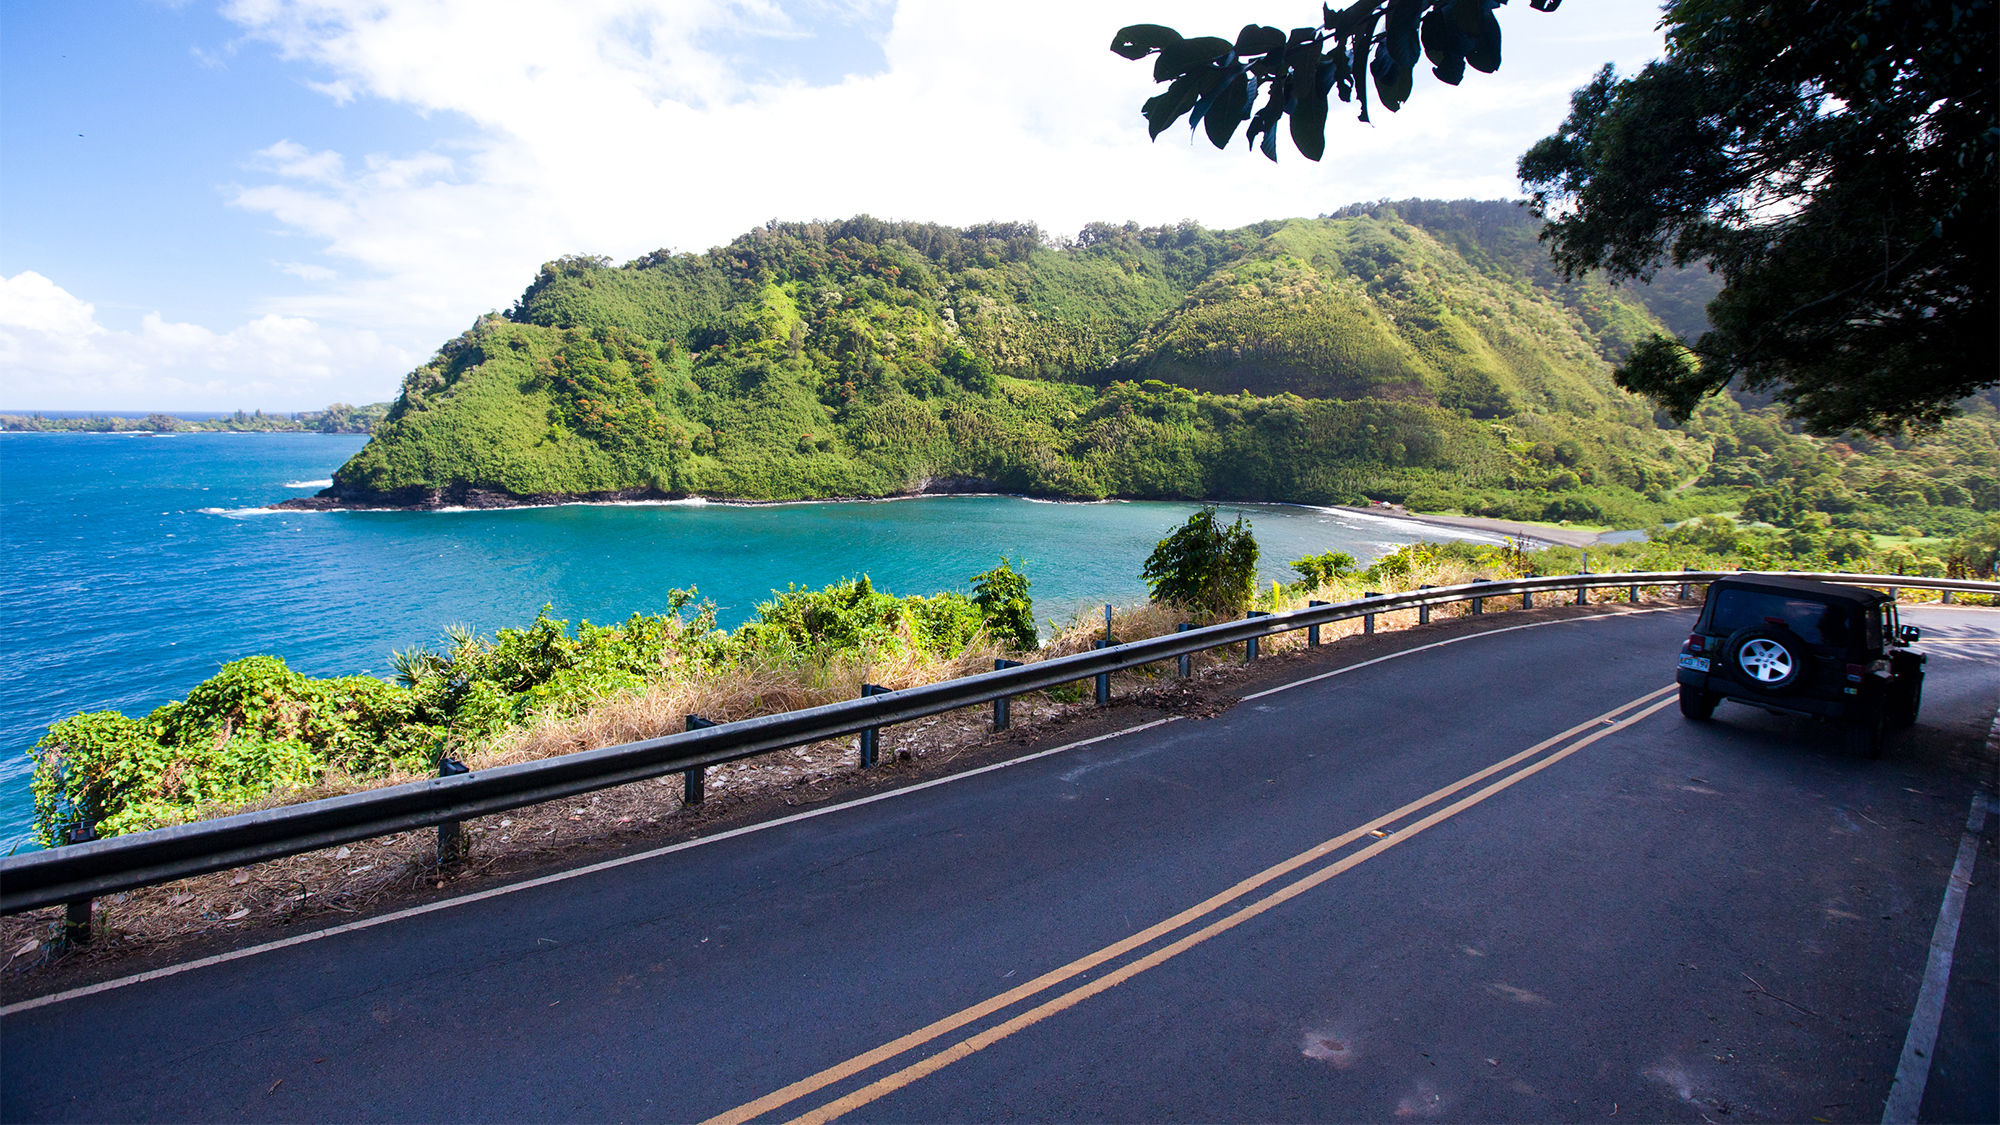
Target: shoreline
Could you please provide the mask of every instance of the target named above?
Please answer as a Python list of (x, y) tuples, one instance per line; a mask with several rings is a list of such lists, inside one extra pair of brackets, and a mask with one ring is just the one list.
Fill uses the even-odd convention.
[(1330, 509), (1357, 515), (1370, 516), (1447, 530), (1472, 531), (1530, 541), (1527, 545), (1531, 550), (1536, 544), (1585, 548), (1598, 545), (1606, 533), (1492, 518), (1425, 514), (1413, 514), (1402, 508), (1386, 508), (1345, 505), (1325, 505)]
[[(468, 488), (409, 490), (399, 496), (379, 494), (362, 498), (337, 495), (331, 486), (310, 497), (296, 497), (262, 507), (266, 511), (455, 512), (565, 506), (719, 506), (754, 508), (814, 504), (885, 503), (939, 497), (1002, 497), (1061, 504), (1097, 504), (1131, 502), (1133, 497), (1090, 498), (1034, 495), (1000, 489), (990, 481), (974, 478), (942, 478), (925, 481), (914, 490), (878, 495), (848, 495), (767, 500), (692, 494), (676, 495), (649, 488), (585, 493), (520, 496), (494, 490)], [(1413, 513), (1406, 509), (1279, 500), (1182, 498), (1166, 498), (1165, 503), (1268, 504), (1310, 508), (1425, 527), (1435, 530), (1473, 533), (1527, 541), (1525, 546), (1552, 545), (1586, 548), (1598, 545), (1606, 533), (1492, 518)]]
[(992, 482), (974, 478), (932, 478), (913, 490), (877, 495), (807, 497), (767, 500), (664, 492), (650, 487), (582, 493), (555, 493), (521, 496), (501, 491), (462, 486), (446, 489), (407, 489), (394, 494), (374, 494), (360, 499), (341, 495), (331, 486), (309, 497), (296, 497), (265, 506), (266, 510), (299, 511), (453, 511), (551, 507), (573, 505), (703, 505), (762, 507), (803, 504), (885, 502), (939, 496), (1015, 496), (1069, 503), (1112, 502), (1066, 497), (1039, 498), (999, 490)]

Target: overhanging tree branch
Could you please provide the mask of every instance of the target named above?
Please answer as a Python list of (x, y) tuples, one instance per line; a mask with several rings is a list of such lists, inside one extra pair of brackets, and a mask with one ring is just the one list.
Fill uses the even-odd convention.
[[(1142, 107), (1152, 138), (1186, 115), (1190, 129), (1203, 128), (1214, 147), (1223, 148), (1246, 121), (1245, 140), (1274, 162), (1277, 158), (1278, 123), (1285, 120), (1294, 146), (1314, 162), (1325, 154), (1325, 126), (1332, 96), (1357, 105), (1359, 121), (1369, 122), (1369, 83), (1372, 78), (1377, 103), (1394, 113), (1411, 98), (1417, 61), (1427, 58), (1438, 80), (1458, 86), (1467, 67), (1489, 74), (1501, 63), (1501, 29), (1494, 11), (1507, 0), (1358, 0), (1346, 8), (1323, 7), (1322, 25), (1283, 32), (1274, 27), (1247, 24), (1233, 40), (1216, 37), (1186, 38), (1172, 28), (1142, 23), (1119, 30), (1110, 48), (1134, 62), (1155, 55), (1154, 79), (1169, 85)], [(1531, 9), (1553, 13), (1562, 0), (1530, 0)]]

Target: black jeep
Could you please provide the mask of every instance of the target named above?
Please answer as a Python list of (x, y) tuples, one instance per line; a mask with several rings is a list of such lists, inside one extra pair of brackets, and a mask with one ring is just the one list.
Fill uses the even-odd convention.
[(1832, 720), (1844, 729), (1850, 749), (1872, 757), (1881, 754), (1886, 725), (1909, 726), (1918, 716), (1926, 656), (1905, 647), (1919, 639), (1917, 627), (1899, 625), (1894, 599), (1878, 591), (1777, 575), (1748, 574), (1725, 576), (1712, 583), (1694, 630), (1681, 650), (1677, 675), (1680, 709), (1689, 720), (1708, 721), (1720, 699), (1736, 700), (1774, 712)]

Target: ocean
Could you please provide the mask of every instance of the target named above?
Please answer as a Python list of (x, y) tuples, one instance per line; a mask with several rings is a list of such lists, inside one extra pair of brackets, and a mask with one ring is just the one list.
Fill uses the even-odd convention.
[[(111, 708), (136, 716), (184, 695), (228, 660), (267, 652), (312, 675), (390, 674), (392, 652), (438, 641), (445, 626), (461, 623), (481, 632), (530, 621), (545, 603), (557, 617), (606, 623), (666, 609), (668, 590), (693, 586), (716, 603), (720, 624), (734, 627), (790, 582), (811, 588), (866, 573), (878, 587), (899, 594), (969, 589), (969, 578), (1008, 554), (1031, 580), (1038, 620), (1066, 621), (1103, 604), (1143, 601), (1140, 567), (1155, 544), (1199, 506), (1172, 502), (1055, 503), (1010, 497), (949, 496), (894, 501), (747, 506), (694, 502), (423, 512), (275, 512), (264, 506), (319, 489), (366, 438), (309, 434), (4, 434), (0, 438), (0, 849), (31, 845), (30, 750), (49, 724), (74, 713)], [(1286, 562), (1306, 554), (1343, 549), (1365, 562), (1414, 539), (1450, 537), (1403, 523), (1308, 507), (1224, 504), (1222, 518), (1247, 517), (1261, 546), (1261, 582), (1295, 579)]]

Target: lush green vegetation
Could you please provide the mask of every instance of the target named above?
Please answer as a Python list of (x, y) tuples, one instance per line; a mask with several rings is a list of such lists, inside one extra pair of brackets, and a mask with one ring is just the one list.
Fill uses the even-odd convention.
[(713, 609), (691, 590), (673, 591), (670, 611), (603, 627), (584, 621), (574, 630), (544, 609), (531, 624), (485, 637), (450, 629), (441, 648), (396, 653), (396, 683), (365, 676), (316, 679), (291, 670), (275, 655), (232, 661), (187, 696), (138, 720), (110, 710), (74, 716), (54, 724), (35, 748), (34, 794), (38, 837), (46, 846), (65, 841), (73, 825), (88, 824), (104, 836), (175, 822), (282, 793), (434, 771), (442, 757), (468, 755), (538, 723), (571, 717), (604, 700), (633, 695), (663, 680), (754, 679), (775, 669), (808, 676), (843, 662), (876, 665), (899, 660), (949, 661), (989, 638), (1013, 651), (1036, 642), (1024, 578), (1005, 563), (975, 579), (980, 601), (955, 592), (898, 597), (874, 588), (866, 576), (815, 590), (791, 588), (759, 606), (757, 616), (729, 634), (715, 628)]
[(159, 412), (143, 416), (95, 415), (88, 417), (46, 417), (40, 414), (0, 414), (0, 430), (42, 432), (309, 432), (350, 434), (367, 433), (388, 414), (390, 403), (380, 403), (358, 407), (336, 402), (323, 410), (269, 416), (260, 410), (248, 414), (240, 410), (228, 417), (190, 420)]
[[(1608, 364), (1660, 323), (1646, 308), (1653, 292), (1557, 278), (1535, 248), (1535, 225), (1509, 204), (1408, 202), (1225, 231), (1092, 224), (1073, 239), (1049, 240), (1031, 226), (1003, 223), (963, 230), (863, 218), (834, 223), (770, 224), (704, 255), (655, 254), (615, 268), (599, 258), (550, 262), (506, 317), (487, 317), (412, 374), (371, 444), (336, 474), (333, 495), (349, 503), (437, 504), (477, 490), (505, 497), (692, 494), (757, 499), (884, 495), (955, 486), (1064, 497), (1217, 498), (1335, 503), (1384, 498), (1526, 516), (1646, 522), (1705, 510), (1672, 494), (1707, 467), (1704, 446), (1656, 425), (1650, 408), (1611, 385)], [(1535, 459), (1538, 448), (1566, 439), (1573, 465)], [(1681, 316), (1695, 299), (1662, 286), (1662, 308)]]

